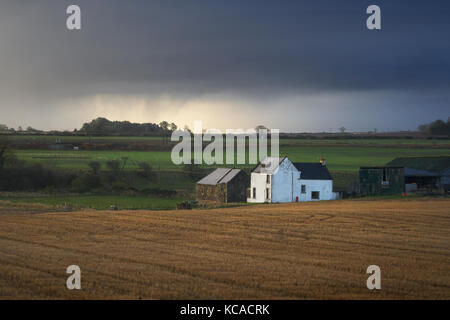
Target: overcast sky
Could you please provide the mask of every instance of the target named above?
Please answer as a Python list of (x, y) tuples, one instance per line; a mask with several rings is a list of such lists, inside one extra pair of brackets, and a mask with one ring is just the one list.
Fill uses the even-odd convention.
[[(0, 8), (0, 122), (12, 127), (31, 126), (41, 129), (73, 129), (98, 116), (136, 122), (158, 122), (164, 120), (192, 127), (194, 120), (202, 120), (205, 127), (222, 129), (231, 128), (250, 128), (259, 124), (289, 132), (312, 131), (336, 131), (342, 126), (354, 131), (416, 129), (419, 124), (450, 116), (450, 0), (335, 1), (191, 0), (170, 1), (30, 0), (1, 0)], [(66, 27), (66, 7), (77, 3), (81, 8), (82, 30), (69, 32)], [(366, 29), (366, 7), (374, 3), (381, 7), (382, 30)]]

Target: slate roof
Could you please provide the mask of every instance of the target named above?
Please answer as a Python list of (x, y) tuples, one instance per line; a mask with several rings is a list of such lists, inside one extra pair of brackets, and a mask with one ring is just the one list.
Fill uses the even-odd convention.
[(301, 171), (300, 179), (311, 180), (332, 180), (332, 178), (326, 166), (325, 166), (320, 163), (293, 163), (297, 170)]
[(242, 169), (222, 168), (217, 168), (217, 169), (197, 182), (198, 184), (211, 185), (215, 185), (221, 183), (227, 183), (233, 179), (241, 170)]

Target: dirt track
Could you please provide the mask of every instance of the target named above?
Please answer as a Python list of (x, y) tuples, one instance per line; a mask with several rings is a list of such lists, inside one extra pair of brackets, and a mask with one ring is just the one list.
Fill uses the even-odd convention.
[[(414, 200), (341, 201), (300, 204), (270, 205), (209, 210), (175, 211), (93, 211), (58, 213), (10, 214), (3, 212), (0, 216), (0, 298), (68, 298), (219, 299), (259, 298), (263, 299), (344, 298), (427, 298), (450, 299), (450, 199), (420, 199)], [(66, 290), (66, 267), (73, 264), (79, 265), (82, 273), (82, 290)], [(373, 264), (381, 266), (382, 289), (370, 291), (366, 286), (366, 267)]]

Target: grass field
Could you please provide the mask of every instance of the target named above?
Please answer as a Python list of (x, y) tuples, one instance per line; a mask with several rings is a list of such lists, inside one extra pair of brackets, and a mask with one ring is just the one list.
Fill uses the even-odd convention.
[(47, 196), (32, 196), (10, 197), (4, 197), (0, 196), (0, 201), (6, 202), (30, 204), (36, 203), (50, 206), (56, 208), (66, 206), (70, 206), (74, 208), (89, 208), (103, 210), (108, 209), (111, 205), (115, 205), (120, 209), (149, 209), (153, 210), (160, 209), (176, 209), (176, 204), (184, 200), (179, 198), (162, 198), (146, 196), (127, 196), (117, 195), (113, 196), (91, 195), (84, 196), (80, 195), (70, 196), (51, 195)]
[[(416, 147), (427, 146), (432, 146), (439, 147), (443, 146), (450, 147), (450, 140), (438, 139), (420, 139), (414, 138), (410, 139), (404, 138), (369, 138), (361, 138), (347, 139), (343, 138), (337, 139), (326, 139), (290, 138), (280, 138), (280, 145), (305, 144), (321, 145), (332, 144), (345, 145), (352, 144), (359, 145), (363, 144), (368, 145), (389, 145), (394, 146), (403, 145)], [(162, 137), (150, 137), (128, 136), (91, 136), (90, 138), (87, 136), (61, 135), (57, 136), (49, 135), (8, 135), (7, 138), (14, 142), (54, 143), (58, 141), (62, 143), (83, 143), (87, 142), (96, 143), (104, 143), (113, 142), (132, 143), (136, 142), (149, 143), (156, 143), (164, 141)]]
[[(294, 162), (309, 161), (314, 162), (318, 161), (321, 156), (327, 159), (327, 165), (330, 170), (341, 171), (352, 171), (356, 172), (360, 166), (373, 165), (383, 165), (396, 157), (405, 156), (450, 155), (450, 148), (410, 148), (405, 146), (394, 148), (386, 148), (382, 146), (372, 146), (372, 147), (353, 145), (330, 146), (312, 145), (295, 145), (280, 147), (280, 155), (287, 156)], [(88, 169), (88, 163), (91, 161), (98, 161), (104, 164), (109, 160), (116, 160), (126, 156), (129, 159), (125, 168), (128, 169), (135, 169), (139, 161), (144, 161), (150, 164), (155, 168), (160, 168), (166, 170), (181, 170), (184, 166), (178, 166), (172, 163), (171, 158), (171, 153), (166, 151), (67, 151), (33, 150), (17, 150), (15, 152), (19, 159), (23, 160), (29, 163), (41, 163), (51, 167), (71, 169)]]
[[(340, 299), (344, 298), (373, 299), (450, 299), (450, 219), (448, 209), (450, 202), (449, 198), (410, 199), (358, 201), (347, 200), (312, 203), (268, 205), (209, 210), (175, 211), (89, 211), (61, 213), (32, 213), (26, 209), (20, 214), (0, 210), (0, 298), (60, 298), (79, 299), (86, 298), (109, 299), (114, 298), (173, 299)], [(65, 286), (67, 265), (80, 265), (82, 290), (68, 291)], [(380, 266), (382, 290), (371, 291), (366, 288), (366, 267), (373, 264)]]
[[(293, 162), (316, 162), (322, 157), (326, 158), (328, 167), (334, 179), (334, 186), (340, 190), (347, 190), (349, 185), (358, 179), (357, 175), (359, 167), (383, 165), (397, 157), (410, 156), (450, 155), (450, 140), (401, 139), (280, 139), (280, 156), (288, 156)], [(91, 150), (69, 151), (35, 150), (15, 150), (16, 156), (27, 163), (41, 163), (47, 167), (68, 170), (89, 170), (88, 163), (92, 161), (99, 161), (105, 170), (107, 160), (120, 160), (125, 157), (128, 159), (125, 166), (125, 170), (137, 170), (139, 162), (146, 162), (152, 166), (154, 172), (158, 172), (160, 177), (158, 181), (139, 182), (143, 186), (154, 187), (158, 185), (164, 188), (173, 188), (192, 198), (195, 180), (187, 175), (172, 177), (173, 172), (184, 172), (185, 166), (172, 164), (170, 151), (103, 151)], [(135, 142), (156, 143), (162, 143), (161, 137), (93, 137), (92, 143), (102, 143), (106, 141), (121, 143)], [(45, 141), (53, 137), (44, 136), (30, 137), (15, 136), (14, 139), (41, 139)], [(84, 141), (88, 137), (67, 137), (61, 136), (61, 141), (68, 142), (64, 139), (80, 139)], [(237, 165), (237, 167), (251, 169), (254, 165)], [(202, 164), (201, 168), (210, 168)]]

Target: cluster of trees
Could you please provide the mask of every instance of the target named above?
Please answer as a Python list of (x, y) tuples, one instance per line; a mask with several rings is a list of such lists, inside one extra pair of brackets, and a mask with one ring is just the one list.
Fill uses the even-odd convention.
[(111, 121), (105, 118), (100, 117), (95, 119), (88, 123), (84, 123), (82, 127), (79, 131), (89, 133), (115, 134), (122, 135), (166, 135), (171, 132), (177, 130), (177, 125), (173, 123), (168, 123), (167, 121), (163, 121), (158, 124), (152, 123), (132, 123), (128, 121)]
[(440, 135), (449, 135), (450, 137), (450, 116), (445, 123), (443, 120), (437, 120), (430, 123), (421, 125), (418, 127), (419, 131), (425, 133), (425, 134)]
[(38, 132), (43, 132), (40, 130), (34, 129), (33, 127), (29, 126), (24, 130), (20, 125), (17, 129), (17, 130), (13, 128), (9, 128), (8, 126), (4, 124), (0, 124), (0, 132), (11, 133), (13, 133), (17, 131), (19, 132), (23, 132), (24, 131), (37, 133)]

